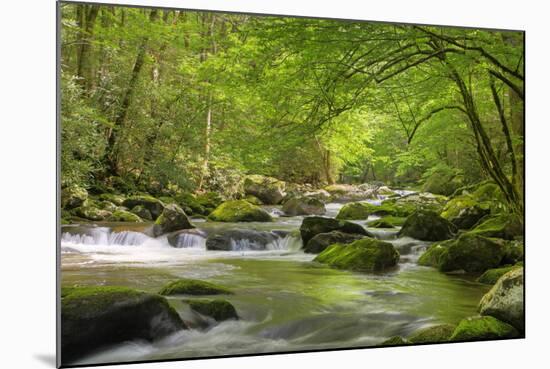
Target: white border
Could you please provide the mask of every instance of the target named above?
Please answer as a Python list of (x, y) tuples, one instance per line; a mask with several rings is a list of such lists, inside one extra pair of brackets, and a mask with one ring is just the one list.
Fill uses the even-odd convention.
[[(518, 367), (528, 363), (546, 362), (543, 357), (546, 346), (548, 323), (547, 286), (548, 274), (544, 272), (550, 260), (546, 231), (548, 227), (547, 204), (549, 87), (548, 17), (550, 13), (544, 1), (523, 2), (503, 0), (455, 0), (451, 2), (410, 0), (363, 1), (341, 0), (330, 2), (310, 0), (231, 0), (175, 0), (121, 1), (111, 0), (116, 3), (297, 15), (497, 28), (523, 29), (527, 31), (527, 318), (527, 336), (525, 340), (346, 351), (146, 364), (140, 364), (134, 368), (202, 368), (237, 367), (241, 369), (263, 367), (267, 368), (298, 367), (332, 368), (343, 365), (347, 368), (372, 367), (442, 368)], [(3, 3), (1, 70), (3, 72), (0, 147), (2, 199), (0, 206), (2, 239), (0, 264), (2, 301), (0, 307), (2, 347), (1, 366), (8, 368), (53, 368), (55, 351), (55, 119), (55, 0), (12, 1)]]

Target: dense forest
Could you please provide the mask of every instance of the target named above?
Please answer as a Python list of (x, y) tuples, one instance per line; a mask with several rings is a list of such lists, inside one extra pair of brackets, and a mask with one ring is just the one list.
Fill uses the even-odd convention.
[(489, 179), (499, 186), (511, 211), (523, 212), (523, 132), (524, 66), (522, 33), (484, 30), (229, 14), (68, 4), (62, 5), (61, 66), (62, 187), (78, 185), (92, 192), (119, 191), (171, 195), (178, 192), (202, 193), (214, 191), (226, 198), (240, 197), (243, 176), (262, 173), (288, 182), (322, 187), (334, 183), (360, 183), (378, 181), (398, 187), (419, 188), (431, 184), (431, 191), (450, 195), (455, 188)]

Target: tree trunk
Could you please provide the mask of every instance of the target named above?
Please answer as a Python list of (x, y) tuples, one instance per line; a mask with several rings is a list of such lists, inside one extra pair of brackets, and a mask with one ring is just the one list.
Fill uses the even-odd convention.
[(92, 48), (92, 41), (95, 22), (100, 8), (100, 5), (79, 5), (78, 20), (80, 28), (80, 38), (79, 42), (80, 46), (78, 50), (77, 63), (77, 74), (79, 83), (81, 84), (87, 93), (89, 93), (93, 86), (93, 71)]

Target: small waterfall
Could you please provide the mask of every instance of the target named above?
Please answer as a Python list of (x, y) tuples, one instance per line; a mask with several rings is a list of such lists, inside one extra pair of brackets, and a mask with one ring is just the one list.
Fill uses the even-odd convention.
[(302, 248), (302, 241), (300, 237), (296, 237), (289, 234), (285, 236), (276, 238), (273, 242), (271, 242), (265, 246), (267, 250), (280, 250), (297, 251)]
[(182, 233), (178, 236), (175, 247), (180, 248), (195, 248), (206, 249), (206, 238), (202, 235), (191, 233)]
[(63, 233), (61, 239), (62, 246), (79, 245), (102, 245), (133, 246), (137, 246), (142, 245), (152, 240), (152, 238), (140, 232), (129, 231), (113, 232), (108, 228), (104, 227), (100, 227), (96, 228), (93, 228), (82, 234), (78, 234), (67, 232)]

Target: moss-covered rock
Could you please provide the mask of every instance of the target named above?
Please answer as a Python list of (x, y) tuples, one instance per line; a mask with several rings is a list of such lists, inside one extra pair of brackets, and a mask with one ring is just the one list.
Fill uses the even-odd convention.
[(131, 340), (140, 339), (152, 341), (186, 328), (176, 311), (172, 308), (164, 297), (122, 287), (81, 287), (62, 290), (61, 311), (61, 340), (63, 356), (63, 364), (67, 364), (102, 346)]
[(93, 221), (101, 221), (107, 219), (111, 216), (111, 212), (99, 208), (97, 203), (90, 199), (85, 200), (80, 206), (73, 210), (74, 214), (81, 218)]
[(523, 267), (520, 265), (512, 265), (508, 266), (503, 266), (503, 267), (488, 269), (476, 280), (480, 283), (491, 285), (493, 285), (505, 274), (512, 270)]
[(194, 228), (184, 211), (176, 204), (168, 204), (164, 209), (161, 215), (156, 219), (153, 229), (154, 236), (158, 236), (166, 233), (173, 232), (178, 230)]
[(260, 199), (255, 196), (251, 195), (248, 195), (244, 197), (243, 200), (247, 201), (252, 204), (257, 206), (264, 205)]
[(326, 210), (324, 204), (319, 200), (312, 197), (294, 197), (284, 202), (282, 209), (285, 214), (289, 216), (306, 215), (321, 215), (325, 214)]
[(327, 233), (333, 231), (339, 231), (344, 233), (357, 234), (373, 237), (373, 235), (360, 225), (354, 223), (336, 219), (316, 216), (307, 217), (303, 220), (300, 228), (300, 232), (303, 243), (305, 245), (316, 235), (322, 233)]
[(213, 221), (226, 222), (267, 222), (272, 221), (271, 216), (263, 209), (244, 200), (231, 200), (223, 203), (214, 210), (207, 218)]
[(523, 224), (519, 216), (512, 214), (502, 214), (482, 220), (482, 222), (474, 227), (471, 232), (475, 234), (487, 237), (501, 238), (508, 240), (512, 240), (516, 237), (522, 237), (524, 232)]
[(408, 340), (412, 343), (430, 343), (445, 342), (449, 340), (453, 333), (456, 328), (456, 326), (448, 324), (441, 324), (426, 328), (414, 333)]
[(373, 209), (371, 205), (367, 203), (357, 202), (352, 202), (354, 203), (349, 203), (343, 206), (339, 211), (335, 219), (361, 220), (364, 220), (368, 218), (368, 216), (372, 213)]
[(491, 316), (475, 316), (464, 319), (460, 322), (450, 338), (451, 341), (464, 341), (479, 340), (502, 339), (518, 337), (519, 333), (514, 327)]
[(365, 237), (365, 235), (359, 234), (352, 234), (336, 231), (331, 232), (318, 234), (311, 238), (304, 247), (304, 252), (317, 254), (325, 250), (329, 246), (336, 243), (345, 244), (351, 243), (357, 240)]
[(169, 283), (160, 290), (158, 294), (163, 295), (208, 295), (229, 294), (233, 294), (230, 290), (225, 287), (219, 285), (204, 281), (192, 279), (180, 279)]
[(145, 220), (152, 221), (153, 219), (152, 215), (149, 210), (142, 205), (138, 205), (129, 210), (134, 214), (135, 214), (139, 217)]
[(158, 218), (162, 212), (164, 208), (164, 204), (159, 200), (149, 195), (136, 195), (128, 198), (123, 201), (123, 205), (129, 209), (131, 209), (138, 205), (145, 207), (151, 213), (153, 220)]
[(503, 258), (505, 245), (502, 240), (488, 238), (468, 233), (464, 233), (456, 239), (438, 243), (431, 245), (421, 256), (417, 262), (421, 265), (437, 267), (440, 271), (447, 272), (462, 270), (472, 273), (481, 273), (489, 269), (494, 268), (500, 265)]
[(522, 262), (524, 259), (524, 242), (520, 241), (513, 240), (506, 243), (505, 246), (505, 250), (502, 262), (504, 264), (516, 264)]
[(451, 199), (445, 206), (441, 214), (442, 217), (448, 220), (452, 223), (459, 229), (464, 229), (466, 230), (470, 229), (480, 221), (484, 217), (490, 213), (490, 208), (483, 206), (474, 199), (473, 196), (466, 194)]
[(87, 190), (79, 186), (69, 186), (61, 189), (61, 207), (68, 210), (76, 208), (82, 205), (88, 198), (88, 194)]
[(411, 342), (404, 338), (400, 336), (394, 336), (384, 341), (379, 345), (382, 346), (395, 346), (406, 345), (411, 344)]
[(407, 218), (398, 235), (401, 237), (406, 236), (425, 241), (437, 241), (449, 239), (453, 237), (456, 230), (456, 227), (448, 221), (434, 212), (425, 210), (418, 210)]
[(187, 301), (191, 309), (201, 314), (212, 318), (217, 321), (223, 321), (233, 319), (237, 320), (238, 316), (236, 310), (232, 304), (226, 300), (222, 299), (215, 299), (213, 300), (193, 300)]
[(480, 302), (479, 307), (480, 314), (484, 316), (491, 316), (510, 324), (520, 331), (524, 331), (525, 327), (524, 300), (524, 288), (523, 267), (515, 268), (500, 277), (496, 283), (488, 293), (484, 296)]
[(392, 244), (374, 239), (365, 237), (350, 244), (334, 244), (328, 247), (313, 260), (328, 265), (335, 268), (349, 270), (367, 272), (380, 272), (396, 266), (399, 260), (399, 254), (395, 249)]
[(401, 197), (388, 199), (382, 202), (382, 207), (387, 206), (393, 211), (387, 214), (396, 216), (405, 217), (410, 215), (417, 210), (426, 210), (435, 212), (439, 214), (448, 200), (448, 198), (442, 195), (437, 195), (430, 193), (422, 192), (420, 193), (412, 193)]
[(264, 204), (273, 205), (279, 204), (283, 199), (285, 195), (285, 191), (286, 183), (275, 178), (259, 175), (250, 175), (245, 178), (244, 185), (244, 190), (246, 195), (252, 195), (260, 199)]
[(117, 206), (122, 206), (125, 199), (125, 197), (121, 195), (109, 193), (103, 193), (98, 196), (98, 199), (102, 201), (107, 201), (112, 203), (116, 205)]
[(115, 211), (114, 211), (108, 219), (109, 220), (119, 222), (117, 221), (124, 222), (142, 222), (144, 221), (140, 217), (135, 214), (125, 210), (119, 209)]

